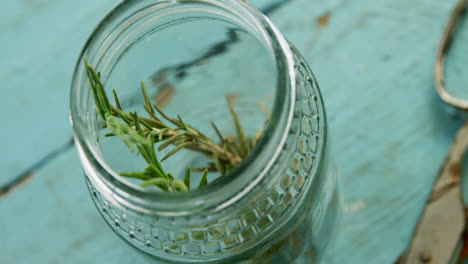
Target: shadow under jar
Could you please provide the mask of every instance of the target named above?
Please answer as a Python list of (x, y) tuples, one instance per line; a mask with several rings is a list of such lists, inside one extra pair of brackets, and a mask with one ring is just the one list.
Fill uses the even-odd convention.
[[(218, 0), (142, 0), (123, 2), (102, 20), (88, 41), (76, 65), (71, 90), (71, 118), (78, 150), (91, 196), (98, 210), (115, 233), (144, 256), (149, 263), (319, 263), (335, 229), (338, 211), (337, 172), (327, 159), (327, 128), (325, 110), (316, 80), (301, 55), (284, 38), (267, 18), (246, 1)], [(265, 122), (265, 115), (258, 106), (260, 102), (271, 111), (271, 118), (256, 146), (239, 166), (207, 186), (189, 192), (167, 193), (150, 188), (139, 187), (138, 183), (119, 176), (117, 172), (141, 170), (145, 165), (140, 157), (130, 152), (118, 138), (106, 138), (92, 98), (83, 63), (84, 58), (99, 71), (107, 93), (111, 94), (111, 88), (117, 89), (123, 109), (143, 113), (139, 81), (145, 80), (151, 99), (170, 116), (181, 115), (185, 121), (212, 138), (217, 138), (209, 123), (213, 120), (224, 135), (235, 134), (235, 129), (225, 100), (226, 96), (235, 99), (234, 106), (247, 136), (255, 135)], [(184, 150), (161, 164), (177, 178), (182, 179), (187, 165), (194, 167), (206, 164), (207, 158), (192, 152)], [(210, 174), (210, 181), (217, 177)], [(195, 181), (201, 175), (194, 174)]]

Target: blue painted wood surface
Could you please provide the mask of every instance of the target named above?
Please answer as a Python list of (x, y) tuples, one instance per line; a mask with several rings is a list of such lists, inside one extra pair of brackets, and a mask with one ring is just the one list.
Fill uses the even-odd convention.
[[(432, 66), (435, 50), (441, 33), (455, 0), (393, 0), (381, 1), (363, 0), (355, 1), (337, 0), (321, 1), (299, 0), (253, 0), (260, 9), (279, 3), (268, 15), (290, 41), (302, 52), (319, 80), (326, 104), (333, 143), (333, 156), (341, 170), (343, 185), (344, 215), (335, 250), (327, 263), (392, 263), (405, 247), (451, 141), (463, 119), (441, 103), (432, 88)], [(74, 63), (83, 44), (95, 25), (116, 3), (109, 0), (97, 1), (7, 0), (0, 10), (0, 75), (6, 94), (0, 97), (0, 117), (3, 122), (0, 142), (2, 147), (0, 186), (4, 186), (30, 171), (28, 179), (0, 197), (0, 263), (134, 263), (134, 254), (105, 225), (89, 200), (76, 152), (68, 142), (71, 136), (68, 120), (68, 99), (69, 85)], [(468, 30), (466, 26), (461, 29), (448, 62), (449, 78), (448, 83), (455, 93), (468, 97), (465, 80), (468, 72), (468, 53), (466, 49)], [(466, 170), (464, 186), (468, 184)]]

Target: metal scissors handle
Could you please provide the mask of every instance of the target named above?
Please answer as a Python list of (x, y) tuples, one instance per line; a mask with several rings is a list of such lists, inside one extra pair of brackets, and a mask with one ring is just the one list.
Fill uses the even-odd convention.
[[(465, 217), (465, 211), (462, 199), (462, 193), (460, 185), (461, 163), (468, 146), (468, 120), (458, 131), (446, 157), (444, 164), (433, 186), (431, 194), (425, 207), (402, 262), (406, 264), (444, 264), (457, 263), (459, 254), (463, 246), (462, 237), (465, 231), (466, 222)], [(434, 76), (435, 88), (443, 101), (461, 110), (468, 111), (468, 101), (457, 98), (448, 92), (444, 84), (444, 60), (452, 42), (458, 20), (468, 4), (468, 0), (459, 0), (456, 5), (446, 26), (439, 45), (434, 66)]]
[(436, 53), (436, 57), (434, 65), (434, 73), (433, 71), (435, 88), (441, 99), (448, 104), (460, 109), (464, 110), (468, 110), (468, 100), (464, 100), (457, 98), (452, 95), (448, 93), (444, 83), (444, 67), (445, 57), (450, 48), (455, 32), (456, 26), (458, 21), (460, 17), (468, 6), (468, 0), (459, 0), (456, 5), (453, 11), (445, 28)]

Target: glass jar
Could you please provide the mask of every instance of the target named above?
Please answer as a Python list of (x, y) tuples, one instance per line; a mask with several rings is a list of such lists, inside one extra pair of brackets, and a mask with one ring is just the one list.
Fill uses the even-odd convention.
[[(330, 165), (328, 157), (327, 121), (323, 101), (315, 78), (301, 55), (258, 10), (245, 0), (141, 0), (123, 2), (102, 20), (86, 44), (76, 66), (71, 87), (71, 118), (76, 144), (84, 170), (87, 184), (96, 207), (114, 232), (152, 263), (318, 263), (326, 249), (336, 228), (336, 219), (339, 212), (336, 169)], [(224, 133), (233, 129), (223, 96), (235, 97), (239, 117), (247, 134), (254, 134), (266, 119), (256, 105), (260, 100), (271, 112), (271, 118), (255, 148), (239, 166), (204, 188), (182, 193), (165, 193), (141, 187), (130, 180), (118, 176), (117, 171), (142, 168), (143, 164), (119, 142), (105, 139), (87, 82), (83, 61), (84, 57), (101, 72), (101, 77), (108, 93), (112, 87), (119, 93), (123, 107), (135, 109), (142, 101), (138, 86), (139, 80), (147, 80), (150, 96), (170, 114), (179, 113), (187, 123), (203, 128), (213, 119)], [(163, 164), (177, 177), (182, 174), (187, 163), (195, 165), (201, 162), (199, 157), (186, 152)], [(215, 132), (205, 132), (210, 136)]]

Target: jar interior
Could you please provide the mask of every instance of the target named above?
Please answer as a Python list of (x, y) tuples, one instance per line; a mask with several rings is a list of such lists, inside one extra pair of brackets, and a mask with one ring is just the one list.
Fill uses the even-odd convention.
[[(127, 112), (136, 110), (139, 115), (148, 116), (142, 106), (143, 102), (139, 81), (144, 81), (152, 102), (160, 107), (168, 116), (176, 118), (179, 114), (184, 122), (191, 125), (218, 143), (220, 142), (210, 122), (214, 122), (224, 137), (236, 136), (236, 129), (226, 101), (228, 96), (232, 101), (235, 109), (247, 138), (254, 138), (268, 120), (264, 108), (268, 109), (271, 114), (275, 97), (278, 74), (272, 49), (267, 39), (252, 25), (235, 13), (212, 5), (196, 3), (198, 4), (170, 5), (164, 8), (148, 7), (132, 14), (112, 31), (104, 43), (107, 48), (96, 68), (101, 72), (106, 91), (112, 103), (112, 88), (118, 94), (123, 110)], [(98, 151), (107, 165), (116, 172), (139, 171), (143, 170), (146, 164), (142, 157), (130, 151), (118, 137), (103, 137), (108, 133), (108, 129), (101, 129), (95, 117), (93, 127)], [(176, 178), (183, 179), (187, 164), (193, 168), (206, 167), (211, 158), (193, 151), (182, 149), (162, 163), (164, 169)], [(198, 182), (202, 172), (192, 172), (192, 185)], [(174, 147), (171, 146), (157, 153), (159, 159), (165, 156)], [(208, 173), (209, 182), (218, 177), (219, 173)]]

